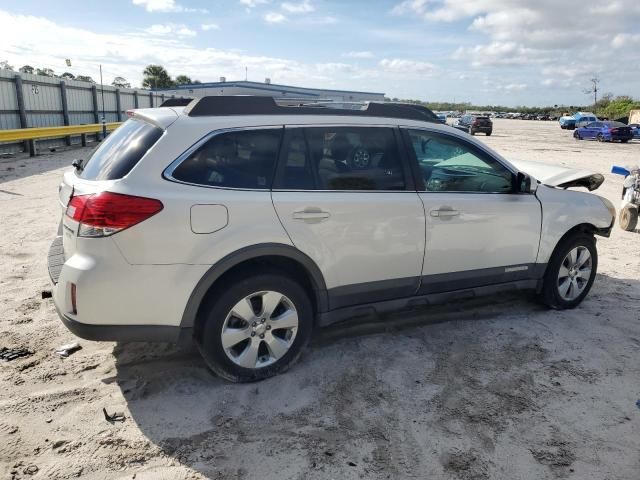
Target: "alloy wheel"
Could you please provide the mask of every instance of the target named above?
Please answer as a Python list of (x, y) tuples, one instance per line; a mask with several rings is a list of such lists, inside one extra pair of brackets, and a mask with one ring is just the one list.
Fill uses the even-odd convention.
[(558, 274), (557, 283), (558, 291), (562, 299), (566, 301), (572, 301), (580, 296), (587, 286), (592, 274), (592, 257), (590, 252), (585, 246), (577, 246), (568, 252), (561, 264)]
[(295, 339), (299, 323), (297, 309), (291, 300), (283, 294), (273, 291), (260, 291), (247, 296), (239, 301), (226, 316), (221, 332), (221, 343), (228, 358), (237, 365), (244, 368), (255, 369), (271, 365), (283, 357), (290, 349)]

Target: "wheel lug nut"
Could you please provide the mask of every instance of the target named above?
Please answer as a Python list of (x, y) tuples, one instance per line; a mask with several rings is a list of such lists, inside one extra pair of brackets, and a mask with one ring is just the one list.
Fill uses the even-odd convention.
[(269, 326), (268, 324), (266, 327), (267, 330), (270, 330), (271, 328), (270, 324)]
[(262, 333), (259, 337), (261, 338), (259, 339), (264, 339), (265, 335), (263, 334)]
[(257, 334), (255, 332), (251, 332), (251, 337), (253, 337)]
[(253, 327), (256, 327), (257, 325), (256, 321), (255, 323), (254, 321), (252, 324)]
[(265, 318), (261, 319), (261, 323), (265, 323), (265, 319), (263, 319)]

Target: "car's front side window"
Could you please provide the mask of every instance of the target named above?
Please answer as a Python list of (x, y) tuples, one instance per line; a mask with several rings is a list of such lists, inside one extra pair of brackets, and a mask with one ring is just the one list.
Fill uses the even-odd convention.
[(215, 135), (191, 154), (175, 168), (171, 175), (176, 180), (199, 185), (231, 188), (264, 189), (270, 188), (274, 170), (279, 150), (282, 128), (272, 129), (243, 130), (224, 132)]
[(432, 192), (466, 192), (489, 193), (507, 193), (512, 191), (513, 181), (513, 173), (497, 161), (480, 153), (477, 149), (463, 141), (454, 137), (421, 130), (407, 130), (406, 134), (416, 158), (424, 181), (425, 190)]
[(283, 162), (274, 185), (274, 189), (333, 190), (370, 190), (387, 191), (406, 190), (406, 185), (402, 161), (392, 128), (382, 127), (345, 127), (321, 127), (291, 128), (284, 146)]

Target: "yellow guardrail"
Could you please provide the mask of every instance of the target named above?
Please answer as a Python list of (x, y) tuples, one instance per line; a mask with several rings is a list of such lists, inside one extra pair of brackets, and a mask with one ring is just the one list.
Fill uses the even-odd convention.
[[(63, 137), (91, 133), (102, 132), (103, 124), (88, 124), (86, 125), (78, 125), (55, 127), (29, 128), (5, 130), (0, 130), (0, 142), (13, 142), (27, 140), (33, 140), (56, 137)], [(107, 131), (115, 130), (122, 122), (110, 122), (105, 124)]]

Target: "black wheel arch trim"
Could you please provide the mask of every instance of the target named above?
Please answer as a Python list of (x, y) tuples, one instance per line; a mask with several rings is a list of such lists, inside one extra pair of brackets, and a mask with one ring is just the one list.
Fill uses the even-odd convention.
[(317, 312), (323, 312), (328, 310), (328, 296), (324, 278), (319, 268), (311, 258), (293, 246), (275, 243), (265, 243), (244, 247), (224, 257), (212, 266), (202, 277), (190, 295), (183, 313), (180, 325), (181, 328), (193, 328), (195, 323), (199, 308), (213, 284), (224, 274), (234, 267), (244, 262), (262, 257), (284, 257), (297, 262), (303, 266), (312, 282), (317, 303)]

